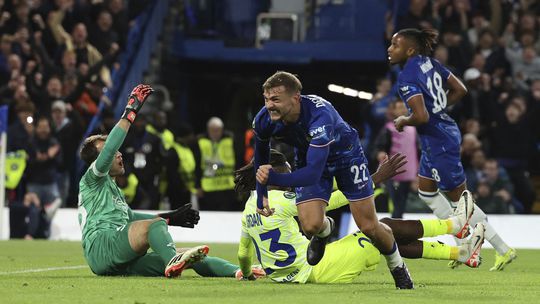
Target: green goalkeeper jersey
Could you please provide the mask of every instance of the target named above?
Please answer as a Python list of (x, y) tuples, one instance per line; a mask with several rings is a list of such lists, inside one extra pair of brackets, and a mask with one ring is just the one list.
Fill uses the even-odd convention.
[[(306, 262), (306, 253), (309, 242), (301, 233), (294, 216), (297, 216), (296, 198), (295, 193), (276, 190), (268, 191), (268, 198), (270, 207), (275, 209), (275, 213), (269, 217), (265, 217), (257, 213), (257, 195), (254, 190), (246, 203), (242, 218), (242, 237), (252, 239), (258, 259), (269, 278), (278, 282), (291, 282), (306, 283), (313, 268)], [(327, 210), (334, 209), (349, 203), (341, 192), (334, 192)]]
[(115, 127), (111, 132), (106, 141), (101, 152), (98, 157), (89, 167), (81, 179), (79, 184), (78, 209), (78, 218), (80, 226), (82, 230), (82, 244), (85, 254), (90, 250), (94, 240), (100, 231), (109, 230), (118, 230), (129, 222), (132, 213), (125, 200), (123, 193), (109, 174), (110, 169), (116, 152), (124, 140), (126, 132), (119, 127)]

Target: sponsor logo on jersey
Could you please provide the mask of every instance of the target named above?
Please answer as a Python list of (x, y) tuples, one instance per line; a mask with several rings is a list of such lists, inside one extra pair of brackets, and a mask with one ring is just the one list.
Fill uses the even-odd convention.
[(318, 127), (309, 131), (309, 136), (313, 138), (314, 137), (318, 137), (324, 135), (326, 133), (325, 126), (320, 126), (322, 127)]
[(295, 277), (300, 271), (301, 270), (297, 269), (287, 275), (286, 277), (282, 279), (282, 282), (288, 282), (292, 281)]

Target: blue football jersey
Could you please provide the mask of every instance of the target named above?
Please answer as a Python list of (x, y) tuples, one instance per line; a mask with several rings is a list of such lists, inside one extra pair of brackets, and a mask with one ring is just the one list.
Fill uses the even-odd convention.
[(446, 112), (447, 100), (446, 88), (447, 80), (452, 75), (450, 71), (436, 60), (429, 57), (419, 55), (409, 59), (400, 73), (398, 77), (398, 93), (400, 97), (405, 103), (410, 113), (411, 111), (408, 102), (411, 97), (418, 95), (422, 95), (427, 110), (429, 114), (429, 122), (416, 127), (420, 136), (423, 150), (432, 154), (436, 154), (453, 150), (461, 144), (461, 135), (456, 123)]
[(330, 149), (327, 164), (327, 166), (338, 161), (343, 157), (352, 156), (361, 148), (357, 131), (346, 123), (338, 113), (331, 103), (320, 97), (315, 95), (301, 95), (301, 112), (298, 121), (292, 124), (285, 124), (281, 121), (272, 122), (269, 114), (265, 106), (260, 110), (254, 119), (253, 123), (253, 127), (257, 137), (261, 140), (267, 141), (271, 138), (284, 142), (295, 147), (297, 166), (303, 168), (306, 164), (306, 156), (309, 146), (322, 147), (330, 145)]

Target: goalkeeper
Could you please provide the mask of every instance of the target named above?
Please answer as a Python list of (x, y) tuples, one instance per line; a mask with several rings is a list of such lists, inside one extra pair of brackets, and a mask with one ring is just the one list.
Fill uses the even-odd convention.
[[(81, 159), (85, 161), (89, 167), (81, 179), (79, 186), (78, 220), (82, 230), (82, 244), (85, 258), (92, 271), (98, 275), (132, 275), (178, 277), (184, 269), (191, 267), (199, 274), (205, 276), (233, 276), (241, 274), (239, 267), (217, 257), (205, 257), (210, 249), (205, 245), (192, 248), (177, 250), (168, 230), (168, 225), (192, 228), (199, 222), (199, 213), (188, 204), (174, 211), (153, 215), (135, 212), (129, 208), (121, 191), (115, 183), (115, 177), (124, 174), (124, 167), (121, 154), (119, 150), (130, 127), (147, 98), (153, 91), (149, 85), (139, 85), (134, 88), (129, 97), (127, 106), (120, 120), (108, 135), (96, 135), (88, 137), (83, 143), (80, 153)], [(250, 274), (254, 272), (258, 275), (256, 269), (250, 270)], [(153, 252), (148, 253), (150, 247)]]
[[(271, 217), (262, 217), (256, 211), (255, 173), (252, 163), (238, 170), (235, 174), (235, 191), (240, 192), (251, 191), (251, 195), (246, 204), (242, 217), (242, 233), (238, 253), (241, 270), (246, 274), (245, 279), (254, 280), (249, 271), (253, 256), (253, 247), (258, 259), (269, 278), (277, 282), (318, 283), (343, 283), (350, 282), (362, 272), (375, 269), (380, 260), (380, 252), (373, 246), (372, 242), (366, 235), (359, 231), (328, 245), (324, 256), (319, 264), (311, 266), (306, 263), (306, 253), (309, 242), (299, 231), (298, 225), (294, 218), (297, 214), (294, 193), (275, 188), (268, 192), (269, 206), (274, 211)], [(446, 245), (438, 242), (420, 241), (419, 238), (448, 234), (453, 234), (462, 238), (466, 236), (469, 220), (472, 215), (474, 203), (470, 192), (464, 191), (453, 216), (446, 220), (400, 220), (385, 218), (380, 221), (387, 228), (392, 230), (402, 256), (408, 258), (419, 258), (453, 260), (458, 260), (473, 268), (480, 266), (480, 251), (484, 238), (484, 224), (478, 224), (471, 238), (458, 247)], [(377, 172), (372, 175), (373, 182), (378, 183), (404, 171), (398, 171), (405, 163), (404, 156), (397, 154), (382, 162)], [(290, 173), (290, 168), (283, 154), (272, 149), (270, 156), (270, 164), (276, 173)], [(348, 204), (347, 198), (339, 191), (335, 191), (331, 196), (326, 210), (331, 210)]]

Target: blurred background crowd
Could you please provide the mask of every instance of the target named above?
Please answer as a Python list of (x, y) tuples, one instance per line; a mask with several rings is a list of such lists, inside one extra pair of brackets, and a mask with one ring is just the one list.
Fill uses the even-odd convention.
[[(344, 78), (353, 73), (364, 75), (361, 85), (373, 98), (355, 101), (352, 112), (342, 97), (326, 90), (332, 74), (324, 63), (310, 63), (311, 68), (300, 67), (298, 62), (285, 64), (262, 63), (213, 63), (207, 60), (172, 59), (175, 47), (195, 38), (199, 43), (217, 40), (244, 50), (256, 49), (258, 14), (285, 11), (303, 16), (305, 32), (299, 39), (316, 39), (312, 29), (317, 27), (316, 16), (321, 11), (348, 4), (352, 1), (269, 1), (230, 0), (224, 1), (166, 1), (171, 9), (160, 20), (171, 26), (161, 31), (160, 51), (154, 53), (144, 80), (156, 88), (155, 100), (134, 123), (121, 149), (127, 174), (116, 180), (133, 209), (170, 209), (192, 201), (201, 210), (237, 211), (243, 208), (242, 199), (234, 193), (234, 170), (249, 162), (253, 153), (253, 134), (250, 129), (251, 119), (263, 105), (260, 88), (263, 80), (280, 68), (299, 74), (308, 94), (317, 94), (336, 104), (346, 120), (359, 130), (373, 171), (385, 154), (403, 153), (408, 156), (407, 172), (378, 187), (377, 209), (401, 218), (405, 212), (431, 212), (418, 198), (416, 177), (420, 148), (415, 128), (408, 128), (400, 135), (391, 125), (394, 118), (407, 112), (404, 103), (397, 98), (395, 82), (399, 67), (387, 67), (385, 50), (394, 32), (404, 28), (436, 28), (441, 34), (433, 56), (464, 81), (470, 93), (459, 103), (448, 111), (462, 130), (462, 160), (467, 176), (468, 187), (475, 195), (478, 205), (487, 213), (540, 213), (540, 206), (535, 204), (540, 186), (540, 119), (540, 75), (540, 2), (524, 0), (436, 0), (384, 1), (384, 10), (378, 32), (372, 33), (380, 42), (379, 62), (376, 69), (341, 69), (344, 59), (335, 63)], [(78, 180), (82, 171), (78, 161), (78, 146), (85, 135), (109, 132), (120, 117), (110, 91), (125, 84), (117, 75), (126, 66), (137, 66), (139, 61), (122, 60), (123, 55), (133, 51), (129, 44), (137, 27), (139, 36), (147, 34), (138, 20), (156, 4), (152, 1), (100, 0), (0, 0), (0, 105), (9, 105), (7, 180), (6, 185), (13, 237), (48, 237), (50, 222), (58, 207), (77, 207)], [(276, 148), (286, 153), (294, 164), (291, 148), (279, 143), (272, 143)], [(324, 86), (318, 85), (322, 78), (326, 79)]]

